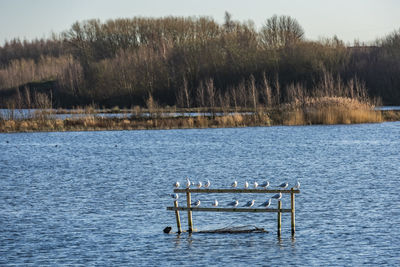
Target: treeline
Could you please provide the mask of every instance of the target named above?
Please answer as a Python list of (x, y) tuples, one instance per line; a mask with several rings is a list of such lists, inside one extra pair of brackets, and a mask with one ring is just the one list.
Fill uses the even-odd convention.
[[(303, 27), (294, 19), (287, 16), (273, 16), (258, 30), (251, 21), (241, 22), (233, 20), (230, 14), (226, 12), (224, 24), (220, 24), (208, 17), (179, 17), (119, 19), (102, 22), (95, 20), (74, 23), (70, 29), (48, 40), (21, 41), (13, 40), (0, 47), (0, 94), (6, 95), (0, 104), (4, 106), (17, 96), (20, 101), (27, 98), (26, 94), (33, 95), (32, 91), (40, 90), (40, 83), (53, 84), (49, 93), (53, 107), (67, 107), (92, 104), (108, 107), (130, 107), (135, 105), (146, 106), (150, 100), (153, 105), (187, 107), (255, 107), (259, 105), (276, 105), (293, 100), (293, 91), (299, 96), (323, 95), (327, 87), (323, 85), (328, 76), (339, 85), (357, 83), (367, 88), (369, 96), (379, 98), (387, 105), (400, 105), (400, 29), (371, 45), (359, 45), (347, 46), (336, 37), (317, 41), (305, 40)], [(340, 94), (341, 89), (337, 88), (329, 93)]]

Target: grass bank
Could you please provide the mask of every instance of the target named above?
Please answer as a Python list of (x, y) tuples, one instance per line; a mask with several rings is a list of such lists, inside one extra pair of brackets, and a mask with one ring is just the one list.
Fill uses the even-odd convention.
[(270, 108), (258, 108), (256, 112), (251, 112), (244, 110), (219, 110), (211, 112), (197, 109), (175, 111), (174, 117), (166, 114), (171, 114), (175, 109), (164, 109), (150, 110), (146, 109), (125, 111), (123, 116), (109, 118), (97, 115), (93, 112), (84, 113), (83, 116), (60, 119), (55, 118), (51, 112), (36, 113), (28, 118), (13, 119), (0, 118), (0, 132), (24, 132), (47, 131), (82, 131), (115, 130), (158, 129), (212, 128), (287, 125), (320, 125), (366, 123), (377, 123), (385, 121), (395, 121), (400, 120), (400, 111), (382, 111), (374, 110), (373, 106), (353, 99), (340, 97), (321, 97), (319, 98), (308, 98), (300, 102), (294, 102)]

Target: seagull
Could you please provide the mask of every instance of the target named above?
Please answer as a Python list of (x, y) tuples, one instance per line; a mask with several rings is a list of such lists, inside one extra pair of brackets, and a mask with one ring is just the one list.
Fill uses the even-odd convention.
[(237, 186), (237, 181), (236, 180), (230, 185), (234, 188), (238, 187)]
[(227, 205), (230, 206), (237, 207), (239, 203), (238, 200), (236, 200), (232, 202)]
[(194, 203), (192, 203), (192, 206), (197, 207), (200, 205), (201, 201), (199, 200), (198, 200)]
[(190, 188), (191, 182), (187, 176), (186, 181), (186, 187), (189, 188)]
[(207, 181), (204, 185), (205, 189), (206, 188), (210, 187), (210, 183), (211, 184), (209, 180), (207, 180)]
[(268, 208), (270, 206), (271, 202), (271, 198), (269, 199), (260, 205), (261, 206), (266, 207), (264, 208)]
[(254, 204), (255, 200), (254, 199), (251, 201), (249, 201), (243, 206), (248, 207), (252, 207)]
[(197, 188), (201, 188), (202, 186), (202, 182), (200, 180), (197, 184)]
[(262, 187), (264, 187), (265, 190), (270, 184), (269, 181), (267, 181), (259, 185)]
[(178, 194), (171, 194), (171, 197), (175, 199), (176, 201), (179, 197), (179, 195)]
[(212, 205), (212, 206), (217, 207), (218, 205), (218, 201), (216, 199), (213, 204)]
[(258, 183), (256, 182), (254, 182), (254, 188), (257, 188), (258, 187)]
[(245, 181), (244, 187), (246, 190), (249, 186), (249, 185), (248, 181)]
[(284, 189), (288, 187), (288, 182), (285, 182), (279, 185), (279, 188), (280, 186), (283, 190)]
[(297, 181), (296, 185), (292, 188), (298, 190), (300, 187), (300, 183), (301, 182)]
[(174, 184), (175, 189), (176, 188), (179, 188), (180, 184), (177, 180)]
[(280, 194), (275, 194), (272, 198), (279, 200), (281, 199), (282, 195), (282, 193), (278, 193)]

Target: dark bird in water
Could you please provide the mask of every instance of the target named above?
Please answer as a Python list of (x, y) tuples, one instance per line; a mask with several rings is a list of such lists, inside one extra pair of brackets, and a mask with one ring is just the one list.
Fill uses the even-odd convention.
[(170, 232), (172, 229), (173, 228), (169, 226), (165, 228), (164, 228), (163, 232), (169, 234), (167, 233), (171, 233)]

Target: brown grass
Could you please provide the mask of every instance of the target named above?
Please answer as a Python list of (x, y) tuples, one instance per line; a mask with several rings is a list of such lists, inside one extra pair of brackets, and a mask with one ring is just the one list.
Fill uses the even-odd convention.
[(333, 97), (321, 97), (319, 98), (310, 98), (302, 103), (295, 102), (277, 107), (278, 108), (259, 109), (256, 114), (242, 113), (236, 113), (220, 116), (214, 116), (200, 115), (193, 117), (187, 117), (183, 116), (175, 117), (164, 117), (160, 116), (148, 117), (143, 117), (133, 114), (129, 117), (115, 118), (106, 118), (93, 115), (89, 113), (84, 117), (62, 119), (55, 119), (48, 116), (34, 116), (29, 118), (19, 119), (10, 119), (0, 118), (0, 132), (22, 132), (45, 131), (82, 131), (105, 130), (162, 129), (191, 128), (210, 128), (285, 125), (337, 124), (367, 123), (387, 121), (400, 120), (400, 111), (375, 111), (372, 106), (359, 101), (345, 98)]
[(322, 97), (318, 98), (310, 98), (300, 105), (297, 103), (292, 103), (286, 107), (285, 111), (282, 112), (283, 120), (282, 124), (287, 125), (300, 125), (323, 124), (329, 125), (336, 124), (372, 123), (382, 122), (383, 120), (382, 113), (379, 111), (375, 111), (373, 106), (355, 99), (340, 97)]

